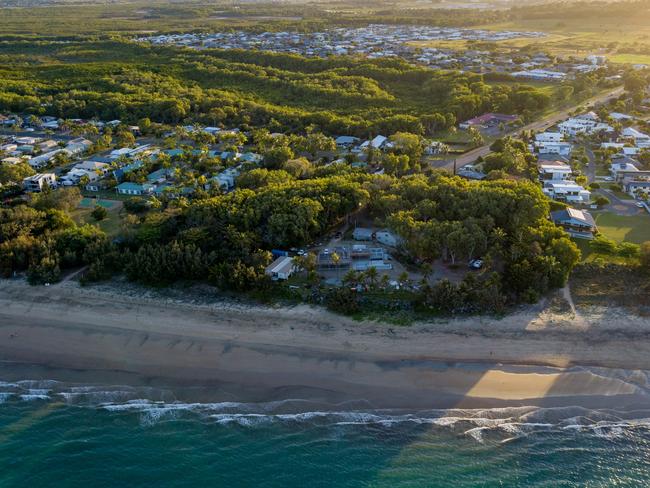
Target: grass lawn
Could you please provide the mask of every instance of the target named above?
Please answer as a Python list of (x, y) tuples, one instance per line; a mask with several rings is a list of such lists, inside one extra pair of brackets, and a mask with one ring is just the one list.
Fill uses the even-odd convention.
[(650, 64), (650, 55), (640, 54), (617, 53), (609, 56), (608, 57), (609, 60), (616, 63), (639, 64)]
[(97, 226), (102, 230), (110, 237), (116, 236), (119, 232), (122, 219), (120, 212), (121, 205), (114, 205), (110, 208), (107, 208), (108, 212), (107, 217), (103, 220), (98, 222), (91, 216), (94, 206), (81, 206), (70, 213), (73, 219), (78, 225), (89, 224)]
[(613, 255), (603, 254), (597, 253), (593, 251), (588, 240), (584, 239), (573, 239), (581, 252), (581, 263), (590, 263), (600, 259), (604, 260), (607, 263), (621, 265), (631, 265), (633, 266), (638, 265), (638, 258), (630, 258)]
[(601, 234), (608, 238), (619, 242), (626, 241), (639, 244), (650, 240), (650, 214), (646, 213), (632, 216), (621, 216), (608, 212), (593, 212), (594, 218)]

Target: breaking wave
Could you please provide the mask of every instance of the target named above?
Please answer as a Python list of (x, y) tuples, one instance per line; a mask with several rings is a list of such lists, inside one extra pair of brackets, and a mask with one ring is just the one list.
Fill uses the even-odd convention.
[(217, 425), (250, 428), (272, 424), (298, 425), (312, 427), (372, 427), (388, 429), (406, 425), (422, 425), (432, 429), (441, 429), (482, 442), (493, 440), (504, 443), (537, 433), (554, 432), (588, 432), (596, 436), (609, 439), (625, 436), (632, 430), (642, 429), (650, 432), (650, 410), (621, 411), (606, 409), (595, 410), (577, 406), (545, 408), (531, 406), (479, 409), (438, 409), (414, 411), (368, 408), (367, 402), (363, 401), (328, 404), (305, 399), (288, 399), (270, 402), (252, 403), (228, 401), (220, 402), (184, 402), (176, 400), (171, 392), (161, 389), (124, 386), (73, 386), (49, 380), (41, 381), (26, 380), (14, 382), (0, 382), (0, 403), (44, 401), (57, 402), (64, 406), (93, 409), (125, 415), (138, 415), (142, 426), (151, 426), (163, 421), (192, 418)]

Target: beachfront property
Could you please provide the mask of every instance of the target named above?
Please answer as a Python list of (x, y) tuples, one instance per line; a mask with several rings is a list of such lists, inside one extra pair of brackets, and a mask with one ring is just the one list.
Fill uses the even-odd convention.
[(576, 204), (586, 204), (590, 202), (591, 192), (587, 190), (573, 181), (568, 180), (562, 181), (554, 181), (550, 180), (543, 183), (543, 192), (549, 197), (558, 201)]
[(551, 212), (551, 220), (557, 225), (561, 227), (572, 237), (586, 239), (593, 239), (597, 228), (595, 221), (590, 213), (584, 210), (580, 210), (572, 208), (566, 208), (568, 209)]
[(268, 266), (267, 266), (264, 273), (274, 281), (285, 280), (289, 279), (296, 270), (297, 269), (293, 258), (288, 256), (280, 256)]
[(57, 181), (55, 173), (40, 173), (29, 177), (24, 178), (22, 182), (23, 189), (27, 192), (39, 192), (43, 191), (45, 187), (54, 188), (57, 186)]

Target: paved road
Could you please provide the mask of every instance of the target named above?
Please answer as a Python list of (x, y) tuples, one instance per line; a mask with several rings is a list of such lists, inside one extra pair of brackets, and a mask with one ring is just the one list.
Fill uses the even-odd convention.
[[(517, 136), (526, 131), (541, 131), (545, 130), (559, 122), (568, 119), (569, 115), (580, 107), (589, 106), (605, 103), (620, 96), (624, 91), (624, 87), (620, 87), (585, 101), (580, 104), (555, 113), (543, 119), (530, 123), (505, 135)], [(471, 150), (456, 159), (456, 167), (459, 168), (464, 165), (474, 162), (477, 158), (487, 156), (491, 151), (488, 145)], [(441, 161), (441, 164), (436, 168), (444, 168), (453, 171), (454, 167), (454, 160), (450, 161)]]
[(591, 149), (587, 143), (585, 146), (585, 152), (589, 160), (589, 162), (585, 169), (585, 175), (587, 178), (589, 183), (593, 183), (596, 179), (596, 171), (597, 167), (595, 155), (592, 149)]
[(644, 210), (636, 206), (636, 201), (631, 199), (627, 200), (622, 199), (617, 196), (610, 190), (601, 188), (594, 191), (594, 193), (604, 196), (609, 199), (611, 203), (603, 208), (603, 209), (622, 216), (631, 216), (639, 214)]

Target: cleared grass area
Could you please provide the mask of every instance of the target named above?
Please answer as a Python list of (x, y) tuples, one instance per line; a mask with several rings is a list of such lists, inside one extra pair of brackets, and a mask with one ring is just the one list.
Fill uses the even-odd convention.
[(641, 64), (650, 64), (650, 55), (634, 54), (619, 53), (608, 56), (609, 60), (616, 63)]
[(108, 210), (107, 217), (103, 220), (98, 222), (91, 215), (94, 208), (94, 203), (90, 205), (81, 206), (70, 213), (73, 219), (78, 225), (90, 224), (98, 227), (106, 233), (110, 237), (114, 237), (119, 234), (122, 220), (121, 211), (121, 205), (116, 202), (112, 202), (113, 206), (100, 205)]
[(597, 253), (593, 251), (590, 245), (590, 241), (583, 239), (573, 239), (573, 240), (581, 251), (581, 258), (580, 263), (584, 264), (595, 263), (603, 261), (607, 263), (624, 266), (637, 266), (640, 261), (636, 258), (631, 258)]
[(631, 216), (622, 216), (607, 212), (593, 212), (594, 218), (601, 234), (608, 238), (618, 242), (625, 241), (640, 244), (646, 241), (650, 241), (650, 214), (642, 214)]

